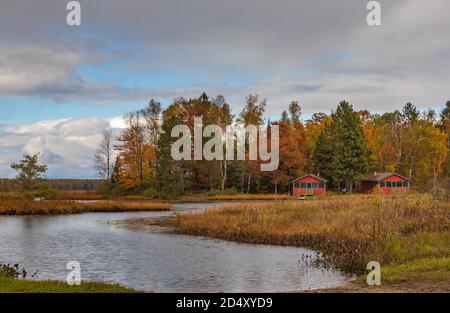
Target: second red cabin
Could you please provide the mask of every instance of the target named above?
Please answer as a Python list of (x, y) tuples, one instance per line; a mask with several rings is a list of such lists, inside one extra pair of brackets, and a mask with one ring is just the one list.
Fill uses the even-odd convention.
[(375, 174), (364, 177), (361, 182), (361, 191), (367, 193), (372, 191), (375, 187), (380, 186), (382, 193), (390, 193), (405, 192), (409, 191), (410, 184), (410, 180), (403, 176), (396, 173), (373, 173)]
[(294, 196), (303, 196), (322, 195), (326, 194), (326, 190), (328, 181), (325, 179), (312, 174), (308, 174), (301, 177), (292, 180), (292, 188)]

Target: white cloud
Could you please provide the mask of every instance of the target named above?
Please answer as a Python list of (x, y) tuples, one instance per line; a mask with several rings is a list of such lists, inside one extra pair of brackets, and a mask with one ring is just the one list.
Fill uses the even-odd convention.
[(28, 125), (10, 126), (4, 129), (0, 134), (0, 177), (10, 177), (15, 173), (10, 167), (11, 162), (18, 161), (23, 153), (41, 153), (43, 156), (42, 162), (48, 165), (49, 169), (48, 174), (51, 177), (56, 177), (60, 178), (69, 177), (81, 178), (86, 177), (94, 177), (95, 175), (93, 156), (98, 143), (101, 139), (102, 131), (106, 128), (113, 128), (117, 134), (121, 126), (119, 122), (120, 117), (115, 117), (110, 119), (92, 118), (64, 119), (45, 121)]

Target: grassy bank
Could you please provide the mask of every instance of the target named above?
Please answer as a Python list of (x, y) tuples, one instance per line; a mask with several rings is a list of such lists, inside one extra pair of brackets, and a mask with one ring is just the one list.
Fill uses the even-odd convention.
[(205, 194), (188, 194), (180, 197), (177, 201), (184, 202), (195, 202), (218, 201), (254, 201), (258, 200), (262, 201), (283, 200), (292, 200), (296, 198), (288, 195), (282, 194), (232, 194), (228, 195), (224, 194), (211, 195)]
[(389, 282), (414, 279), (449, 279), (450, 265), (450, 203), (436, 200), (426, 195), (393, 196), (367, 195), (355, 195), (326, 198), (306, 201), (291, 201), (263, 203), (240, 203), (217, 209), (211, 209), (201, 214), (179, 214), (170, 221), (176, 233), (197, 235), (243, 242), (301, 246), (313, 248), (322, 251), (326, 261), (343, 270), (360, 274), (364, 273), (367, 262), (375, 260), (381, 263), (384, 281)]
[(124, 293), (135, 292), (135, 291), (116, 284), (110, 284), (94, 282), (82, 282), (82, 284), (78, 286), (71, 286), (64, 282), (60, 281), (53, 281), (49, 280), (45, 281), (31, 280), (19, 280), (11, 278), (0, 278), (0, 293)]
[(153, 211), (170, 210), (170, 203), (165, 202), (143, 201), (110, 201), (88, 202), (62, 201), (55, 200), (43, 201), (38, 201), (14, 199), (9, 199), (0, 201), (0, 215), (40, 215), (63, 214), (73, 214), (91, 212), (114, 212), (137, 211)]

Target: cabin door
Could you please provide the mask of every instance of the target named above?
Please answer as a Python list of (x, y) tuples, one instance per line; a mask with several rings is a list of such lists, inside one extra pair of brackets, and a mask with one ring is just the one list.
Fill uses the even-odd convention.
[(308, 182), (307, 185), (307, 195), (313, 195), (312, 184), (313, 183)]

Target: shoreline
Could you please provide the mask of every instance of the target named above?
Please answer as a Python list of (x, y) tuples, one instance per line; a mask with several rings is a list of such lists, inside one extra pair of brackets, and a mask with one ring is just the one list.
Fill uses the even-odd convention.
[(14, 216), (37, 215), (57, 215), (78, 214), (94, 212), (126, 212), (149, 211), (170, 211), (171, 207), (171, 204), (166, 202), (159, 202), (115, 201), (86, 202), (61, 200), (45, 200), (41, 201), (25, 200), (8, 200), (0, 202), (0, 216)]
[[(336, 287), (294, 291), (300, 293), (442, 293), (440, 292), (450, 293), (450, 281), (426, 281), (416, 282), (408, 281), (396, 283), (383, 283), (379, 286), (371, 286), (367, 285), (362, 282), (361, 275), (358, 279), (346, 283), (340, 286)], [(217, 239), (231, 241), (236, 243), (278, 245), (269, 243), (259, 243), (231, 240), (213, 237), (188, 234), (176, 231), (173, 225), (173, 217), (169, 216), (163, 217), (130, 219), (116, 223), (117, 226), (127, 228), (134, 231), (153, 232), (162, 232), (171, 234), (203, 237), (211, 239)], [(295, 248), (300, 246), (291, 245)]]

